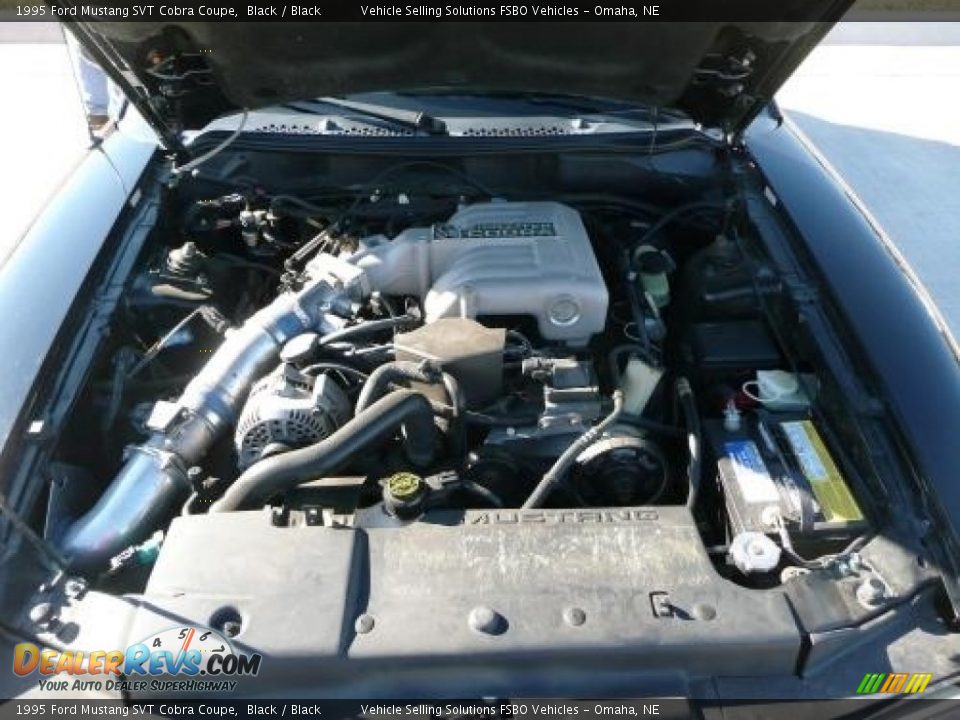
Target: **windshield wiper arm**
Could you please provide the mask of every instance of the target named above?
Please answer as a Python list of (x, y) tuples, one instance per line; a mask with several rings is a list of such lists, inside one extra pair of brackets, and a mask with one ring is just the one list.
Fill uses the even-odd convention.
[(654, 107), (608, 98), (569, 94), (534, 91), (474, 90), (450, 89), (452, 90), (406, 91), (395, 92), (398, 96), (414, 98), (421, 97), (473, 97), (481, 99), (520, 101), (537, 106), (545, 106), (569, 110), (584, 114), (617, 117), (645, 116), (649, 120), (660, 118), (664, 120), (685, 121), (690, 119), (684, 113), (670, 108)]
[(288, 107), (307, 112), (316, 113), (322, 105), (333, 106), (352, 111), (362, 115), (379, 119), (413, 130), (433, 135), (445, 134), (447, 130), (445, 122), (440, 119), (419, 111), (403, 110), (376, 104), (360, 102), (333, 97), (323, 97), (313, 101), (305, 101), (286, 103)]

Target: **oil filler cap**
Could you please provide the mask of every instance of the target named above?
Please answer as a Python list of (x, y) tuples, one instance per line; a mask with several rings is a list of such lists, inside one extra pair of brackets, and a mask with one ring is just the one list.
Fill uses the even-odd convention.
[(407, 519), (415, 517), (421, 513), (423, 501), (427, 488), (426, 484), (420, 476), (411, 472), (399, 472), (385, 479), (383, 486), (383, 498), (384, 506), (388, 513), (399, 518)]

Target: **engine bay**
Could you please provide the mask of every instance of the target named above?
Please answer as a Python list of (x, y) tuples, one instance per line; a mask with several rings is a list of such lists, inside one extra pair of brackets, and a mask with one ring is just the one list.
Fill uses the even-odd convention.
[[(730, 201), (693, 201), (651, 219), (628, 207), (579, 210), (561, 201), (447, 198), (422, 210), (403, 192), (363, 199), (372, 217), (333, 214), (301, 198), (237, 193), (188, 200), (165, 240), (131, 281), (120, 336), (103, 378), (91, 386), (105, 459), (126, 458), (95, 504), (59, 530), (60, 548), (76, 569), (114, 575), (161, 549), (166, 520), (272, 507), (280, 523), (399, 528), (442, 513), (483, 510), (496, 519), (546, 509), (632, 508), (679, 504), (694, 513), (719, 568), (746, 584), (765, 585), (861, 544), (870, 527), (854, 489), (861, 481), (833, 429), (813, 413), (822, 382), (808, 361), (783, 345), (769, 322), (778, 287), (772, 269), (747, 246)], [(414, 209), (433, 222), (401, 222)]]
[[(738, 674), (754, 673), (759, 652), (767, 673), (792, 674), (810, 635), (866, 622), (929, 580), (909, 516), (875, 500), (887, 483), (863, 432), (827, 343), (797, 298), (799, 270), (769, 248), (750, 178), (733, 183), (696, 149), (689, 175), (594, 164), (590, 158), (517, 161), (510, 181), (500, 157), (476, 166), (431, 160), (380, 161), (372, 168), (349, 158), (320, 185), (306, 170), (314, 160), (280, 153), (218, 158), (212, 171), (181, 178), (160, 167), (155, 195), (143, 206), (145, 240), (110, 286), (114, 303), (77, 377), (82, 377), (32, 477), (47, 479), (38, 522), (70, 577), (109, 607), (131, 640), (177, 621), (203, 625), (269, 656), (277, 674), (298, 670), (281, 658), (451, 657), (466, 652), (549, 652), (595, 652), (600, 668), (610, 655), (660, 668), (664, 655)], [(531, 182), (527, 166), (546, 164), (554, 180)], [(624, 176), (637, 179), (637, 192), (624, 193)]]

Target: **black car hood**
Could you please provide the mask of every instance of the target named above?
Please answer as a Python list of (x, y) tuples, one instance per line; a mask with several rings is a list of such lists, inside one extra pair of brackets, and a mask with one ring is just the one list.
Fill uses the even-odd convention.
[[(736, 133), (748, 123), (848, 7), (851, 0), (778, 0), (777, 15), (799, 19), (794, 22), (620, 22), (616, 23), (416, 22), (136, 23), (77, 23), (78, 36), (128, 93), (137, 93), (140, 105), (150, 105), (149, 120), (169, 131), (201, 128), (214, 117), (238, 108), (254, 109), (287, 101), (363, 92), (437, 89), (562, 93), (611, 98), (682, 111), (701, 124)], [(723, 4), (724, 14), (748, 16), (758, 0), (737, 0)]]

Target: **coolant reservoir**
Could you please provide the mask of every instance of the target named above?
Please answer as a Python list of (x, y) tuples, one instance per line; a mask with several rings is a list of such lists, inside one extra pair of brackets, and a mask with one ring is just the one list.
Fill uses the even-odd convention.
[(641, 245), (634, 253), (633, 259), (638, 271), (642, 291), (650, 295), (656, 307), (662, 308), (670, 303), (670, 292), (668, 275), (675, 267), (673, 262), (662, 250), (650, 245)]
[(662, 370), (652, 366), (638, 358), (631, 358), (626, 365), (621, 380), (621, 388), (624, 393), (624, 410), (628, 413), (635, 415), (641, 415), (658, 384), (663, 374)]

